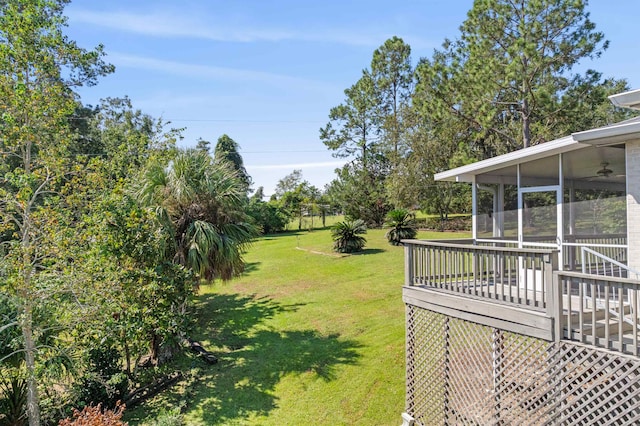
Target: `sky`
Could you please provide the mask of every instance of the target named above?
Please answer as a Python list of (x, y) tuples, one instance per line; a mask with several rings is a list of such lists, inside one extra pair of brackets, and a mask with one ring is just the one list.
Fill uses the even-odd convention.
[[(103, 98), (128, 96), (136, 109), (171, 122), (170, 127), (185, 128), (179, 147), (194, 147), (199, 137), (212, 142), (212, 146), (225, 133), (237, 142), (247, 170), (254, 182), (254, 190), (263, 185), (266, 196), (270, 195), (280, 179), (297, 169), (302, 170), (303, 179), (321, 189), (335, 177), (334, 170), (349, 160), (334, 158), (319, 138), (319, 129), (327, 124), (330, 109), (345, 101), (344, 91), (360, 78), (362, 70), (369, 67), (374, 50), (395, 34), (411, 46), (413, 63), (432, 54), (446, 38), (455, 39), (473, 0), (397, 0), (393, 2), (376, 0), (236, 0), (182, 0), (113, 0), (109, 1), (75, 0), (64, 11), (69, 18), (67, 35), (82, 47), (90, 49), (99, 44), (104, 44), (107, 61), (115, 65), (117, 72), (101, 79), (97, 86), (79, 90), (83, 103), (95, 105)], [(640, 16), (640, 0), (591, 0), (588, 9), (597, 30), (604, 32), (611, 45), (599, 59), (582, 61), (577, 70), (596, 69), (606, 77), (627, 78), (631, 89), (640, 88), (640, 44), (637, 37), (637, 21)]]

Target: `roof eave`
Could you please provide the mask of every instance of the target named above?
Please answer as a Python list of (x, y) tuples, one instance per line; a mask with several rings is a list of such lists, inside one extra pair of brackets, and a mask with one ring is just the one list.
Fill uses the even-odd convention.
[(640, 111), (640, 89), (633, 90), (609, 96), (610, 101), (617, 107), (635, 109)]
[(531, 161), (557, 154), (570, 151), (588, 146), (580, 143), (571, 136), (568, 136), (563, 138), (519, 150), (446, 171), (438, 173), (434, 175), (434, 180), (439, 181), (464, 182), (473, 182), (473, 177), (480, 174), (499, 169), (515, 165), (527, 161)]
[(629, 122), (593, 129), (572, 134), (573, 138), (577, 141), (594, 145), (609, 145), (629, 140), (640, 138), (640, 121), (635, 121), (633, 122)]

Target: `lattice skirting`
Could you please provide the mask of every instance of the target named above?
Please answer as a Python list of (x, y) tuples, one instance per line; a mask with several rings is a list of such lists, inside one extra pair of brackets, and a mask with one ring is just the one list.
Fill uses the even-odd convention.
[(451, 424), (470, 425), (585, 425), (640, 424), (640, 359), (568, 342), (556, 343), (512, 333), (432, 312), (412, 305), (407, 305), (407, 412), (421, 425)]

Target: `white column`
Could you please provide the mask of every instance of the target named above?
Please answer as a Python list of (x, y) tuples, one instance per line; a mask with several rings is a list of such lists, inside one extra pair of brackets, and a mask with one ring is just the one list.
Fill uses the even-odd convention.
[(474, 174), (472, 182), (472, 237), (474, 244), (477, 239), (477, 217), (478, 211), (477, 204), (478, 200), (477, 193), (477, 187), (476, 178)]
[(503, 238), (504, 236), (504, 199), (505, 193), (504, 189), (504, 184), (500, 183), (498, 187), (497, 196), (497, 210), (493, 212), (496, 215), (498, 224), (497, 225), (497, 231), (498, 229), (497, 236)]
[(522, 249), (523, 243), (523, 222), (524, 218), (523, 209), (523, 197), (521, 185), (521, 171), (520, 169), (521, 167), (519, 163), (517, 166), (517, 178), (518, 198), (517, 202), (518, 214), (518, 247)]
[(563, 154), (558, 154), (558, 166), (559, 178), (557, 194), (557, 236), (559, 245), (558, 262), (559, 270), (563, 270), (564, 264), (564, 245), (563, 247), (564, 239), (564, 189), (563, 166)]
[(628, 266), (633, 269), (640, 270), (640, 140), (635, 140), (626, 143), (626, 178), (627, 224)]

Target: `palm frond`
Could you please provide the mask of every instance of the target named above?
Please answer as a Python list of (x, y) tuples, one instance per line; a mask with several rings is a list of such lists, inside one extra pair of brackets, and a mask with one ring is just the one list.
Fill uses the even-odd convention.
[(354, 221), (348, 220), (336, 223), (331, 229), (332, 237), (334, 241), (334, 250), (343, 253), (350, 253), (362, 250), (367, 240), (359, 234), (366, 234), (366, 223), (362, 220), (359, 219)]
[(391, 210), (387, 215), (386, 220), (386, 225), (392, 228), (385, 234), (390, 244), (398, 246), (403, 239), (412, 239), (418, 234), (415, 225), (415, 215), (404, 209)]

